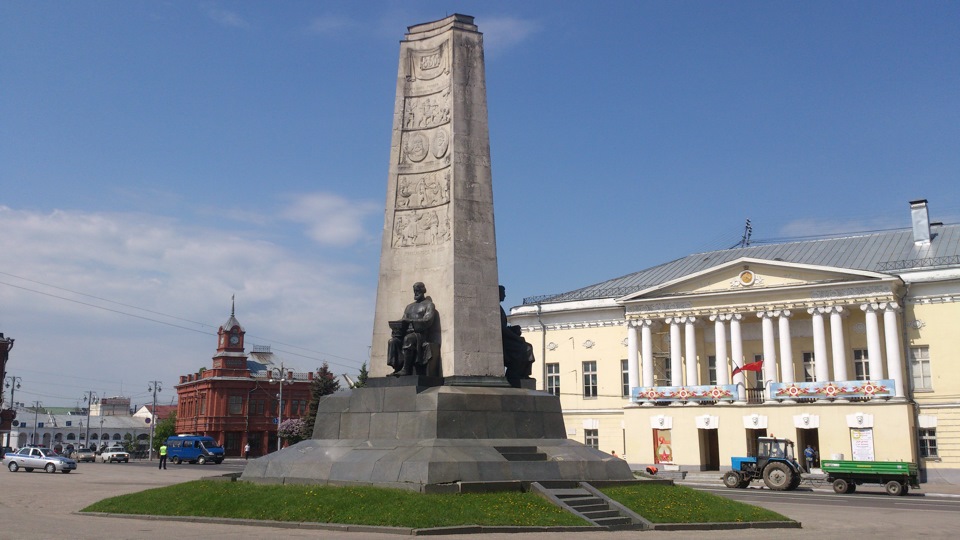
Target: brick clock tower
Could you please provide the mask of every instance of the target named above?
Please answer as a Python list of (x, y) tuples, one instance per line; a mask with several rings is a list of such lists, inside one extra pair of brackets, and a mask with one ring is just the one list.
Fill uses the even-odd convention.
[(244, 340), (245, 332), (235, 316), (235, 303), (232, 302), (230, 318), (218, 329), (218, 345), (217, 352), (213, 359), (212, 369), (217, 370), (247, 370), (246, 364), (247, 356), (244, 352)]
[[(231, 302), (231, 316), (217, 330), (217, 348), (210, 368), (182, 376), (176, 386), (178, 397), (176, 432), (211, 436), (223, 444), (227, 456), (241, 456), (243, 448), (249, 443), (251, 456), (259, 456), (277, 450), (277, 431), (279, 419), (300, 418), (305, 414), (310, 397), (310, 387), (314, 372), (300, 373), (284, 368), (285, 373), (280, 377), (282, 364), (274, 358), (269, 346), (252, 345), (249, 356), (245, 351), (245, 331), (235, 316), (235, 302)], [(279, 399), (281, 377), (285, 382), (282, 405)]]

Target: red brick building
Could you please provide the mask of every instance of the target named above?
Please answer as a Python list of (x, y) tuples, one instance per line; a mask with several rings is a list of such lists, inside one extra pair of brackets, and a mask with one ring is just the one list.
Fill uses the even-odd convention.
[(212, 367), (193, 374), (181, 376), (177, 385), (178, 404), (176, 432), (210, 436), (222, 443), (227, 456), (240, 456), (245, 445), (249, 443), (251, 455), (256, 456), (277, 450), (277, 424), (281, 393), (280, 380), (283, 379), (281, 421), (291, 418), (303, 418), (306, 414), (314, 372), (297, 373), (276, 362), (269, 346), (253, 346), (249, 356), (244, 351), (245, 331), (235, 317), (232, 307), (230, 318), (219, 328), (217, 350), (212, 359)]

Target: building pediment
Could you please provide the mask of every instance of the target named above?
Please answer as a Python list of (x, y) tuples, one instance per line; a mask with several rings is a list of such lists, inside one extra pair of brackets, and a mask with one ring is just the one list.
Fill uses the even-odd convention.
[(782, 261), (746, 258), (741, 258), (672, 280), (618, 299), (618, 303), (627, 303), (648, 300), (755, 291), (760, 292), (802, 287), (831, 285), (838, 286), (848, 283), (860, 283), (892, 279), (888, 275), (866, 271), (832, 267), (787, 263)]

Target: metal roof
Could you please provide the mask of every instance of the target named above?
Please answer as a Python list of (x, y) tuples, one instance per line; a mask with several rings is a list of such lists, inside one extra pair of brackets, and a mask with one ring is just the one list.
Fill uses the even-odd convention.
[(655, 286), (741, 258), (761, 259), (875, 272), (896, 275), (912, 270), (960, 267), (960, 224), (943, 225), (932, 224), (930, 243), (915, 244), (911, 228), (798, 241), (763, 244), (693, 254), (660, 265), (564, 293), (524, 298), (523, 305), (620, 297)]

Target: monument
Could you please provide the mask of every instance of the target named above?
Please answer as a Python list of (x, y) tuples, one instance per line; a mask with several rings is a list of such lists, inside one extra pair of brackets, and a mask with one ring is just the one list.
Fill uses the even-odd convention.
[[(568, 480), (633, 480), (628, 463), (567, 438), (558, 396), (536, 390), (528, 371), (533, 351), (507, 324), (499, 303), (503, 298), (498, 279), (482, 36), (471, 17), (457, 14), (435, 22), (411, 26), (401, 44), (377, 298), (368, 386), (327, 396), (318, 406), (313, 438), (248, 463), (241, 479), (255, 482), (373, 484), (429, 491), (455, 491), (470, 483), (513, 483)], [(505, 375), (505, 364), (512, 365), (509, 379)]]

